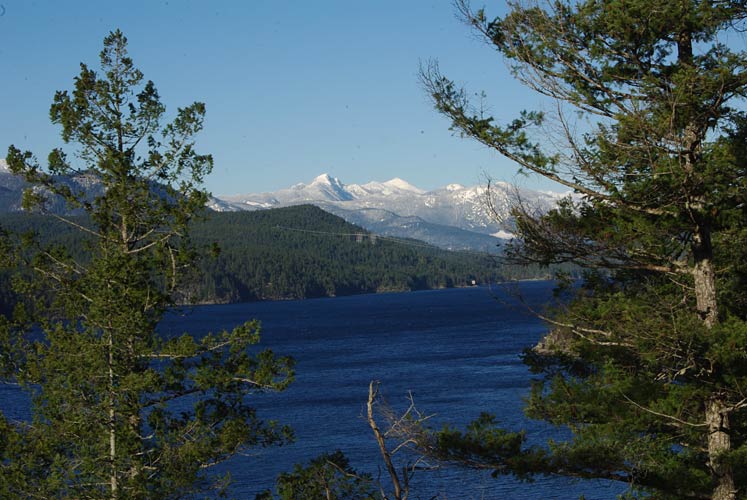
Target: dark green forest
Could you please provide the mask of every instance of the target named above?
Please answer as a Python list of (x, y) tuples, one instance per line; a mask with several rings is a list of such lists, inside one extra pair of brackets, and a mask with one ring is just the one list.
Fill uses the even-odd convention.
[(493, 282), (501, 278), (495, 258), (478, 254), (454, 253), (427, 246), (421, 242), (383, 239), (313, 206), (298, 206), (266, 211), (211, 214), (210, 218), (195, 225), (191, 234), (195, 244), (204, 250), (215, 242), (221, 251), (217, 257), (202, 259), (202, 275), (199, 293), (202, 300), (228, 302), (254, 300), (271, 300), (346, 295), (361, 293), (426, 289), (469, 285), (474, 280), (479, 283)]
[[(190, 234), (191, 244), (200, 256), (198, 268), (193, 270), (182, 295), (182, 300), (197, 303), (295, 299), (393, 291), (402, 291), (465, 286), (495, 282), (507, 275), (514, 277), (535, 277), (539, 271), (523, 270), (521, 276), (516, 275), (516, 269), (505, 269), (495, 256), (466, 252), (451, 252), (427, 245), (419, 241), (378, 237), (314, 206), (305, 205), (255, 212), (211, 212), (192, 224)], [(49, 216), (15, 213), (0, 216), (0, 225), (18, 235), (34, 233), (39, 246), (56, 245), (61, 247), (79, 259), (85, 259), (85, 237), (74, 227)], [(86, 224), (82, 218), (77, 223)]]

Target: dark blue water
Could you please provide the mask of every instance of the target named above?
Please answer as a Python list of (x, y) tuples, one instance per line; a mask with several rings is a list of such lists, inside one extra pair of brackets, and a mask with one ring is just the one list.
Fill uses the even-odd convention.
[[(256, 405), (267, 419), (276, 419), (294, 426), (297, 440), (291, 446), (254, 451), (250, 457), (235, 457), (228, 466), (234, 481), (233, 494), (240, 498), (252, 498), (255, 493), (271, 485), (276, 475), (329, 450), (342, 449), (356, 469), (378, 475), (379, 455), (371, 432), (363, 417), (370, 380), (378, 380), (389, 404), (400, 411), (407, 408), (409, 391), (422, 412), (435, 415), (432, 423), (466, 424), (484, 411), (494, 413), (508, 429), (528, 429), (538, 442), (559, 434), (558, 430), (538, 422), (528, 421), (522, 414), (523, 398), (528, 394), (531, 376), (519, 357), (523, 349), (536, 343), (547, 327), (520, 307), (501, 288), (469, 288), (394, 294), (367, 295), (315, 300), (196, 307), (187, 317), (167, 319), (163, 330), (175, 334), (186, 328), (196, 333), (230, 327), (252, 317), (263, 321), (262, 344), (278, 353), (291, 355), (297, 360), (296, 381), (283, 393), (256, 397)], [(612, 498), (623, 490), (616, 484), (541, 477), (531, 484), (521, 483), (509, 477), (490, 478), (490, 474), (451, 469), (416, 473), (411, 499), (429, 499), (439, 493), (449, 499), (488, 499), (511, 498), (542, 499), (572, 499), (584, 494), (587, 499)], [(524, 282), (521, 290), (526, 301), (537, 306), (548, 302), (553, 285), (546, 282)]]
[[(297, 441), (289, 446), (253, 450), (246, 456), (236, 456), (222, 467), (233, 476), (232, 497), (252, 500), (257, 492), (272, 486), (278, 473), (292, 469), (294, 463), (305, 462), (323, 452), (341, 449), (357, 470), (379, 475), (380, 458), (371, 431), (363, 418), (369, 382), (376, 379), (392, 408), (405, 410), (409, 391), (422, 412), (434, 415), (433, 424), (466, 424), (483, 412), (493, 412), (507, 429), (528, 429), (535, 442), (563, 435), (562, 431), (524, 418), (522, 398), (528, 394), (531, 376), (519, 357), (524, 348), (536, 342), (546, 329), (539, 321), (526, 313), (498, 288), (469, 288), (394, 294), (365, 295), (340, 298), (195, 307), (185, 314), (171, 314), (160, 326), (167, 335), (189, 331), (197, 334), (231, 328), (253, 317), (263, 322), (262, 346), (297, 359), (296, 381), (283, 393), (257, 395), (253, 401), (263, 417), (292, 425)], [(442, 499), (573, 499), (583, 495), (589, 500), (613, 498), (623, 490), (619, 484), (542, 476), (529, 485), (507, 477), (491, 478), (489, 474), (451, 469), (417, 472), (413, 481), (410, 499), (430, 499), (440, 493)], [(550, 298), (552, 285), (546, 282), (522, 283), (522, 293), (528, 302), (539, 306)], [(5, 409), (17, 395), (14, 389), (0, 386), (0, 401)]]

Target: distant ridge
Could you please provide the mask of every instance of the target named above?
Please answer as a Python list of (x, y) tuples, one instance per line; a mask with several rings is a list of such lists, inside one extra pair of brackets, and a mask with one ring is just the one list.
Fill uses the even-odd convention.
[(490, 193), (495, 214), (488, 206), (486, 186), (467, 187), (455, 183), (430, 191), (422, 190), (398, 177), (386, 181), (347, 185), (326, 173), (316, 177), (308, 184), (300, 183), (288, 188), (272, 192), (243, 194), (217, 197), (211, 207), (216, 210), (253, 210), (311, 203), (373, 231), (388, 235), (418, 238), (446, 249), (458, 249), (493, 250), (504, 241), (513, 237), (514, 228), (510, 210), (517, 200), (541, 212), (546, 211), (555, 206), (558, 200), (568, 194), (518, 188), (504, 182), (493, 183)]
[[(498, 252), (503, 242), (512, 238), (515, 230), (510, 211), (517, 199), (540, 212), (550, 210), (566, 193), (543, 192), (519, 188), (503, 182), (494, 183), (491, 188), (493, 212), (488, 206), (485, 186), (466, 187), (455, 183), (430, 191), (423, 190), (398, 177), (382, 182), (373, 181), (363, 184), (347, 184), (325, 172), (308, 183), (301, 183), (273, 192), (211, 197), (207, 206), (217, 212), (250, 211), (306, 204), (312, 204), (382, 235), (420, 239), (444, 249)], [(28, 186), (23, 179), (9, 172), (5, 160), (0, 160), (0, 213), (21, 211), (22, 192)], [(59, 179), (75, 191), (84, 191), (91, 197), (101, 193), (102, 188), (96, 179), (85, 175)], [(66, 207), (62, 200), (51, 195), (47, 209), (57, 213), (67, 212)]]

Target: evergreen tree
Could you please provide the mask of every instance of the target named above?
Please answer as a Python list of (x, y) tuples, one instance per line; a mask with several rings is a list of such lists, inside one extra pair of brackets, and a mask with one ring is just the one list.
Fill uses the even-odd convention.
[[(338, 450), (332, 453), (323, 453), (310, 461), (306, 467), (300, 464), (296, 464), (292, 472), (281, 473), (277, 478), (276, 487), (277, 496), (282, 500), (313, 499), (328, 500), (373, 500), (378, 497), (374, 492), (372, 479), (370, 475), (357, 473), (350, 465), (348, 459), (339, 449)], [(271, 500), (275, 498), (269, 490), (258, 495), (255, 500)]]
[(747, 53), (739, 46), (747, 5), (744, 1), (683, 0), (552, 0), (542, 3), (510, 2), (507, 15), (491, 20), (483, 10), (473, 11), (464, 0), (456, 4), (470, 25), (506, 58), (516, 78), (537, 92), (554, 100), (557, 113), (526, 112), (504, 125), (469, 100), (468, 93), (443, 76), (435, 63), (423, 69), (423, 80), (438, 109), (452, 120), (453, 127), (513, 160), (525, 171), (534, 172), (573, 189), (579, 195), (539, 218), (519, 207), (515, 210), (522, 241), (510, 251), (516, 261), (547, 263), (574, 262), (590, 270), (583, 285), (572, 290), (570, 303), (547, 317), (558, 339), (552, 356), (527, 355), (527, 362), (546, 377), (536, 383), (527, 407), (528, 415), (571, 427), (575, 436), (569, 441), (527, 448), (523, 435), (500, 430), (493, 419), (485, 415), (465, 432), (450, 429), (423, 437), (422, 445), (440, 458), (526, 477), (540, 473), (617, 480), (630, 484), (632, 491), (659, 498), (712, 498), (720, 500), (747, 497), (747, 397), (747, 338), (744, 253), (747, 187), (747, 117), (741, 109), (747, 89)]
[[(0, 476), (3, 498), (84, 498), (137, 499), (179, 498), (215, 487), (203, 471), (248, 446), (275, 444), (288, 438), (288, 430), (261, 420), (246, 398), (257, 391), (283, 389), (292, 378), (292, 362), (267, 351), (252, 353), (259, 338), (259, 324), (251, 321), (234, 329), (197, 338), (187, 334), (165, 339), (155, 331), (158, 323), (171, 304), (185, 267), (192, 265), (186, 227), (207, 201), (199, 185), (212, 166), (212, 157), (195, 152), (193, 137), (202, 129), (205, 106), (198, 102), (179, 110), (174, 121), (162, 127), (165, 109), (152, 82), (146, 82), (127, 54), (127, 40), (119, 30), (104, 38), (100, 74), (82, 64), (72, 92), (57, 91), (50, 112), (52, 122), (61, 126), (63, 141), (73, 147), (73, 157), (56, 148), (49, 156), (48, 169), (41, 169), (31, 154), (10, 146), (7, 157), (9, 168), (35, 186), (25, 196), (25, 206), (43, 208), (49, 200), (63, 198), (70, 208), (87, 213), (88, 218), (60, 218), (87, 235), (87, 258), (77, 261), (60, 247), (41, 250), (29, 260), (34, 274), (23, 284), (27, 292), (43, 294), (33, 311), (44, 335), (25, 335), (16, 327), (3, 330), (3, 374), (19, 382), (33, 397), (33, 422), (14, 424), (1, 419)], [(57, 180), (70, 175), (87, 176), (104, 186), (98, 193), (77, 190)]]

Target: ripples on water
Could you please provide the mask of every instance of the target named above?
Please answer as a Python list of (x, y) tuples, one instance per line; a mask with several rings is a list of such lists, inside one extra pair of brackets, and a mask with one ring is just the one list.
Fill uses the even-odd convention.
[[(531, 375), (518, 358), (524, 348), (536, 342), (546, 329), (537, 319), (526, 314), (498, 288), (469, 288), (395, 294), (365, 295), (339, 298), (194, 307), (185, 314), (170, 314), (159, 327), (167, 334), (177, 334), (187, 330), (197, 334), (229, 328), (253, 317), (263, 322), (262, 346), (296, 359), (296, 381), (283, 393), (255, 396), (255, 404), (264, 419), (275, 419), (293, 426), (297, 440), (292, 445), (252, 451), (249, 456), (236, 456), (221, 467), (233, 476), (232, 497), (252, 500), (257, 492), (272, 486), (278, 473), (292, 469), (293, 463), (306, 462), (321, 453), (342, 449), (357, 470), (378, 476), (379, 453), (363, 415), (369, 380), (380, 380), (383, 394), (395, 409), (405, 410), (410, 390), (423, 413), (434, 414), (433, 424), (466, 424), (484, 411), (496, 414), (506, 429), (525, 429), (542, 439), (560, 436), (560, 431), (538, 422), (529, 421), (522, 415), (522, 398), (528, 394)], [(623, 490), (618, 484), (541, 477), (531, 484), (521, 483), (510, 477), (491, 478), (489, 474), (449, 469), (416, 473), (410, 499), (430, 499), (439, 492), (442, 499), (573, 499), (585, 494), (587, 500), (613, 498)], [(0, 396), (4, 410), (16, 411), (11, 417), (23, 417), (28, 414), (15, 387), (0, 386)], [(550, 298), (552, 285), (544, 281), (522, 284), (523, 295), (531, 304), (543, 304)]]

